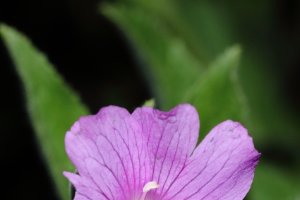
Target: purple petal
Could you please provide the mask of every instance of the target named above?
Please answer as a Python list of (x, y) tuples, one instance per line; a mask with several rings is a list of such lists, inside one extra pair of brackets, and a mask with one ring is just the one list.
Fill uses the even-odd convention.
[(144, 184), (149, 181), (148, 172), (149, 161), (146, 146), (142, 137), (140, 125), (132, 117), (126, 110), (118, 107), (111, 106), (101, 109), (97, 115), (83, 117), (73, 125), (71, 129), (67, 134), (65, 139), (67, 152), (70, 158), (78, 170), (79, 175), (68, 173), (64, 174), (72, 183), (76, 189), (76, 195), (75, 199), (81, 200), (87, 198), (90, 200), (109, 199), (132, 199), (141, 191)]
[(90, 200), (90, 198), (82, 195), (78, 193), (76, 193), (74, 200)]
[(174, 184), (164, 196), (164, 200), (179, 199), (183, 200), (187, 199), (192, 200), (213, 200), (217, 199), (228, 200), (242, 200), (250, 189), (254, 174), (254, 170), (260, 155), (255, 149), (253, 145), (252, 139), (248, 134), (246, 129), (238, 123), (230, 121), (225, 121), (217, 126), (211, 131), (197, 148), (189, 160), (186, 167), (182, 172)]
[[(176, 107), (168, 112), (164, 112), (150, 108), (139, 108), (131, 115), (124, 109), (112, 106), (101, 109), (97, 115), (84, 117), (75, 123), (66, 136), (66, 149), (69, 156), (76, 167), (79, 174), (65, 172), (64, 174), (76, 188), (75, 200), (89, 200), (112, 199), (119, 200), (142, 199), (148, 199), (167, 200), (180, 199), (199, 200), (203, 199), (208, 200), (220, 199), (225, 200), (242, 200), (250, 188), (254, 174), (254, 169), (258, 161), (259, 153), (255, 150), (252, 140), (248, 135), (247, 130), (238, 123), (230, 121), (223, 122), (212, 130), (199, 146), (194, 150), (197, 140), (199, 128), (199, 121), (197, 112), (192, 106), (184, 104)], [(143, 188), (148, 181), (156, 183), (147, 189)], [(160, 185), (158, 190), (156, 182)], [(143, 190), (149, 192), (142, 194)]]
[(89, 198), (77, 193), (76, 194), (74, 200), (91, 200)]
[(156, 181), (160, 186), (155, 193), (162, 194), (174, 181), (186, 165), (187, 160), (190, 156), (196, 145), (199, 131), (199, 120), (197, 112), (191, 105), (185, 104), (176, 107), (168, 112), (164, 112), (147, 107), (139, 108), (134, 111), (133, 116), (142, 126), (142, 132), (148, 148), (150, 161), (150, 176), (152, 181)]

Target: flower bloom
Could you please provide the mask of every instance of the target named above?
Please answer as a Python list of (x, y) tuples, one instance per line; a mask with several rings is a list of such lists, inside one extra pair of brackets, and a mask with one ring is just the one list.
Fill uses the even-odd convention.
[(187, 104), (181, 104), (166, 113), (149, 107), (138, 108), (131, 114), (125, 109), (114, 106), (103, 107), (97, 114), (80, 118), (67, 133), (65, 140), (67, 154), (77, 169), (78, 174), (63, 172), (76, 189), (75, 200), (202, 200), (242, 200), (249, 190), (254, 176), (254, 171), (260, 155), (256, 150), (251, 139), (246, 130), (241, 124), (229, 120), (221, 123), (211, 130), (200, 145), (196, 147), (199, 130), (199, 118), (195, 108)]

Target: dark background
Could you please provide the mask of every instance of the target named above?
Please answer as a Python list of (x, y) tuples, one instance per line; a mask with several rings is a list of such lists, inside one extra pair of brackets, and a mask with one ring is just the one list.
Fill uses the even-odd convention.
[[(131, 109), (142, 104), (144, 100), (150, 98), (149, 89), (139, 70), (125, 38), (115, 25), (99, 14), (98, 9), (99, 0), (14, 0), (6, 1), (0, 0), (0, 21), (15, 27), (27, 35), (39, 49), (46, 53), (51, 61), (63, 76), (80, 94), (93, 113), (97, 111), (101, 106), (112, 104), (121, 105)], [(0, 71), (1, 77), (0, 81), (1, 101), (1, 136), (0, 143), (1, 175), (2, 188), (1, 199), (38, 199), (51, 200), (56, 199), (55, 194), (44, 163), (38, 150), (25, 108), (23, 91), (8, 54), (1, 40), (0, 45)], [(291, 107), (299, 110), (300, 99), (299, 94), (299, 67), (300, 59), (299, 55), (300, 35), (298, 13), (299, 2), (290, 0), (276, 0), (275, 4), (274, 27), (278, 29), (275, 37), (280, 39), (274, 46), (277, 58), (285, 67), (275, 69), (281, 74), (280, 83), (282, 94), (286, 96)]]

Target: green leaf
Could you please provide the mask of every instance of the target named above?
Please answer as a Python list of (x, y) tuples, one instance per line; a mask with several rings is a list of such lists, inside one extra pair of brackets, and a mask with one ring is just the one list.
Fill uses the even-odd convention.
[(155, 100), (154, 99), (150, 99), (146, 101), (143, 105), (143, 106), (150, 107), (154, 108), (155, 106)]
[(248, 110), (245, 97), (238, 81), (237, 68), (239, 63), (240, 53), (240, 49), (237, 45), (229, 49), (212, 64), (206, 72), (199, 76), (198, 81), (187, 92), (184, 101), (191, 103), (196, 106), (200, 114), (201, 120), (201, 132), (205, 134), (213, 127), (222, 121), (229, 119), (250, 123)]
[(207, 64), (219, 54), (227, 47), (233, 44), (231, 26), (232, 21), (228, 19), (228, 12), (224, 11), (224, 4), (217, 4), (207, 0), (199, 1), (164, 0), (166, 1), (154, 0), (122, 0), (118, 3), (127, 9), (132, 9), (135, 7), (153, 19), (144, 25), (151, 26), (157, 24), (158, 19), (163, 28), (168, 30), (175, 36), (185, 41), (186, 45), (194, 56), (195, 56), (205, 64)]
[(154, 92), (159, 104), (162, 108), (167, 109), (172, 107), (179, 103), (183, 93), (197, 80), (197, 78), (203, 69), (203, 65), (189, 49), (186, 43), (182, 40), (163, 22), (160, 19), (153, 10), (146, 9), (142, 6), (134, 4), (134, 6), (127, 6), (127, 4), (117, 4), (115, 5), (104, 5), (102, 8), (103, 12), (121, 26), (133, 43), (136, 48), (136, 51), (138, 55), (147, 66), (143, 71), (153, 87)]
[(28, 111), (45, 159), (48, 165), (57, 190), (61, 198), (65, 200), (69, 200), (69, 188), (68, 181), (63, 177), (62, 172), (73, 170), (72, 166), (68, 159), (64, 150), (64, 136), (66, 132), (77, 118), (88, 113), (88, 109), (81, 103), (78, 96), (63, 80), (55, 70), (54, 66), (50, 64), (46, 57), (34, 47), (30, 41), (23, 35), (7, 25), (1, 25), (0, 30), (0, 34), (9, 52), (24, 86), (26, 97)]
[[(235, 26), (244, 20), (238, 18), (239, 14), (247, 18), (247, 9), (241, 8), (238, 3), (238, 9), (232, 10), (232, 6), (225, 4), (217, 4), (210, 1), (187, 1), (169, 0), (163, 1), (155, 0), (151, 1), (143, 0), (122, 0), (115, 4), (102, 6), (102, 11), (122, 28), (134, 44), (137, 53), (141, 58), (145, 67), (143, 71), (148, 79), (158, 104), (162, 108), (167, 109), (181, 102), (182, 96), (196, 81), (208, 67), (208, 63), (220, 53), (226, 47), (232, 44), (236, 40), (243, 41), (246, 51), (238, 76), (241, 81), (238, 87), (243, 88), (249, 106), (251, 113), (251, 132), (257, 142), (263, 143), (271, 139), (282, 140), (288, 143), (298, 138), (299, 120), (297, 113), (293, 114), (292, 110), (288, 108), (285, 98), (279, 91), (280, 86), (275, 84), (276, 80), (272, 71), (265, 70), (272, 64), (269, 56), (260, 57), (266, 53), (260, 44), (253, 45), (253, 41), (240, 34), (239, 27)], [(270, 3), (264, 1), (263, 8), (269, 10)], [(261, 18), (266, 15), (261, 8), (254, 7), (259, 10)]]
[(295, 200), (300, 197), (299, 184), (299, 175), (298, 177), (281, 169), (272, 165), (265, 163), (260, 163), (256, 169), (255, 178), (249, 196), (251, 200)]
[(145, 1), (128, 1), (132, 3), (121, 3), (113, 5), (107, 5), (102, 8), (103, 12), (121, 26), (138, 50), (139, 55), (146, 61), (145, 75), (150, 77), (150, 82), (158, 99), (159, 106), (164, 109), (168, 109), (184, 101), (192, 103), (196, 106), (203, 117), (201, 122), (202, 126), (201, 129), (205, 134), (211, 128), (218, 123), (229, 118), (235, 120), (250, 123), (248, 109), (243, 92), (237, 79), (237, 67), (239, 60), (240, 51), (239, 47), (235, 47), (228, 50), (225, 54), (209, 67), (204, 67), (200, 59), (196, 55), (193, 47), (187, 39), (190, 34), (181, 30), (179, 25), (183, 23), (180, 19), (176, 9), (171, 2), (164, 2), (167, 6), (156, 6), (156, 4)]
[(239, 75), (241, 83), (243, 87), (251, 113), (252, 124), (251, 131), (253, 137), (256, 143), (262, 145), (266, 145), (267, 143), (290, 144), (295, 143), (295, 141), (299, 140), (299, 124), (300, 126), (299, 116), (294, 114), (289, 107), (284, 95), (280, 91), (281, 86), (279, 82), (275, 80), (275, 71), (272, 67), (268, 68), (269, 62), (263, 58), (258, 59), (246, 49), (247, 55), (243, 56)]

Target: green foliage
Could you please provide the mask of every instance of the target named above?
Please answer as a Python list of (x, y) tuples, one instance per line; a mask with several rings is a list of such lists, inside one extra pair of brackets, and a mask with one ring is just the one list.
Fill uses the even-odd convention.
[[(229, 3), (218, 3), (206, 0), (200, 1), (189, 1), (171, 0), (163, 1), (155, 0), (151, 1), (143, 0), (121, 0), (114, 4), (104, 4), (101, 8), (103, 13), (113, 19), (125, 32), (136, 48), (136, 52), (143, 62), (143, 71), (148, 79), (161, 108), (167, 109), (181, 102), (183, 94), (193, 86), (197, 80), (223, 50), (237, 41), (241, 41), (246, 44), (246, 53), (243, 57), (240, 70), (238, 70), (237, 77), (240, 81), (238, 90), (243, 91), (242, 98), (246, 100), (249, 108), (244, 115), (252, 116), (250, 130), (257, 142), (262, 143), (270, 140), (270, 138), (288, 143), (292, 140), (299, 138), (298, 130), (300, 122), (300, 118), (295, 115), (291, 116), (292, 111), (285, 106), (282, 98), (276, 89), (276, 72), (265, 70), (272, 62), (264, 62), (261, 56), (266, 54), (261, 46), (253, 45), (245, 33), (246, 38), (241, 37), (241, 31), (237, 24), (244, 23), (238, 16), (242, 16), (249, 21), (249, 17), (252, 13), (248, 11), (242, 13), (239, 8), (233, 9)], [(254, 7), (257, 12), (256, 20), (263, 18), (265, 23), (269, 23), (269, 13), (270, 1), (264, 1), (260, 7)], [(242, 6), (238, 3), (235, 7)], [(200, 112), (204, 109), (200, 108)]]
[(245, 122), (250, 123), (246, 116), (248, 113), (248, 109), (246, 105), (245, 97), (242, 92), (242, 88), (239, 88), (237, 69), (240, 53), (239, 47), (234, 47), (212, 64), (203, 64), (208, 62), (206, 58), (199, 48), (201, 42), (197, 37), (193, 37), (193, 30), (185, 21), (181, 21), (181, 14), (175, 4), (170, 1), (164, 1), (163, 5), (159, 5), (151, 1), (128, 1), (129, 3), (121, 3), (114, 5), (105, 5), (102, 9), (105, 14), (109, 16), (124, 29), (137, 49), (138, 54), (146, 64), (146, 75), (150, 80), (150, 84), (153, 88), (158, 99), (158, 103), (163, 109), (168, 109), (179, 103), (188, 102), (195, 105), (203, 117), (201, 117), (201, 133), (207, 133), (209, 129), (221, 121), (229, 118)]
[(284, 172), (284, 171), (269, 164), (260, 163), (257, 168), (254, 181), (251, 192), (251, 199), (256, 200), (271, 200), (278, 199), (291, 200), (295, 200), (300, 197), (299, 184), (296, 180), (300, 177), (294, 177), (289, 173)]
[(62, 171), (72, 171), (73, 168), (64, 150), (64, 135), (73, 122), (80, 116), (88, 113), (87, 109), (80, 101), (76, 93), (69, 87), (66, 84), (55, 70), (54, 66), (50, 64), (46, 57), (34, 47), (26, 37), (9, 26), (1, 25), (0, 29), (0, 33), (15, 65), (17, 71), (23, 83), (25, 91), (28, 111), (45, 159), (48, 165), (52, 176), (61, 199), (65, 200), (69, 200), (69, 188), (68, 181), (62, 175)]
[(201, 116), (201, 132), (205, 134), (217, 124), (227, 119), (231, 119), (237, 121), (241, 121), (250, 124), (248, 109), (245, 97), (240, 87), (237, 75), (237, 68), (239, 63), (240, 53), (240, 49), (237, 45), (228, 50), (214, 62), (210, 66), (204, 73), (200, 75), (196, 83), (191, 87), (187, 89), (187, 93), (184, 101), (189, 102), (196, 106)]
[[(290, 154), (299, 148), (299, 130), (300, 118), (287, 105), (284, 98), (278, 91), (277, 77), (279, 76), (274, 69), (274, 58), (268, 54), (273, 49), (267, 49), (263, 44), (267, 39), (261, 36), (261, 30), (272, 35), (270, 24), (272, 19), (271, 12), (272, 1), (259, 2), (260, 6), (255, 2), (242, 3), (231, 0), (225, 3), (206, 0), (200, 1), (192, 1), (170, 0), (163, 1), (155, 0), (120, 0), (113, 4), (106, 4), (101, 7), (103, 13), (121, 27), (133, 45), (138, 58), (142, 60), (141, 64), (146, 77), (153, 90), (159, 106), (165, 110), (179, 103), (189, 102), (195, 105), (200, 113), (201, 121), (201, 133), (205, 134), (215, 125), (228, 118), (239, 121), (246, 125), (254, 139), (256, 146), (264, 150), (269, 150), (273, 148), (282, 147), (282, 153)], [(273, 165), (263, 162), (258, 169), (254, 186), (250, 199), (274, 199), (287, 200), (300, 197), (292, 183), (285, 176), (284, 170), (290, 170), (290, 168), (273, 170)], [(219, 56), (225, 48), (237, 42), (243, 43), (244, 56), (239, 64), (240, 49), (236, 46), (229, 49)], [(300, 161), (299, 155), (293, 155), (293, 159)], [(272, 183), (272, 177), (278, 183)], [(271, 192), (274, 187), (277, 193)], [(264, 151), (261, 159), (265, 159)], [(270, 44), (268, 48), (273, 48)]]
[(154, 108), (155, 106), (155, 100), (154, 99), (150, 99), (146, 101), (143, 105), (143, 106), (150, 107)]
[[(147, 63), (148, 67), (144, 71), (152, 86), (158, 100), (160, 106), (166, 109), (170, 108), (178, 104), (180, 99), (187, 88), (195, 82), (202, 69), (201, 65), (193, 54), (189, 50), (185, 42), (181, 40), (178, 36), (168, 29), (166, 23), (161, 23), (160, 18), (155, 15), (155, 13), (150, 13), (138, 6), (127, 7), (122, 4), (115, 6), (111, 6), (107, 5), (103, 8), (103, 12), (115, 20), (123, 29), (128, 31), (128, 35), (132, 40), (136, 47), (136, 51), (142, 60)], [(143, 1), (139, 2), (142, 4)]]

